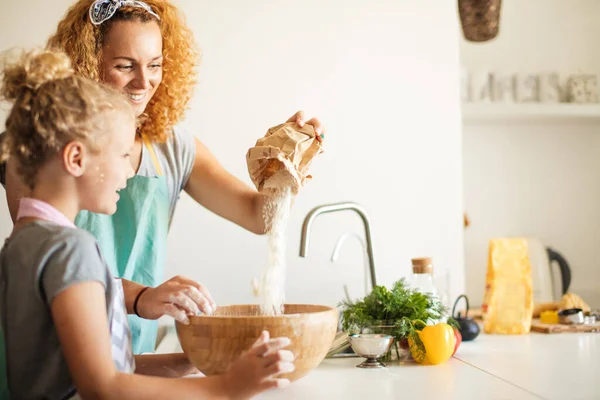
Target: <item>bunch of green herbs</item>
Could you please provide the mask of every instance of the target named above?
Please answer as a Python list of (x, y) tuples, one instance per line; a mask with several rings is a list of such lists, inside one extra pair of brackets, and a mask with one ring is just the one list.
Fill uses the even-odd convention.
[[(402, 339), (410, 339), (413, 347), (413, 356), (417, 359), (424, 357), (425, 349), (417, 333), (421, 329), (430, 321), (438, 321), (448, 315), (447, 309), (433, 296), (428, 293), (423, 293), (411, 288), (404, 278), (395, 282), (390, 290), (384, 286), (376, 286), (371, 293), (362, 299), (355, 301), (345, 300), (338, 305), (342, 307), (342, 327), (345, 332), (350, 333), (360, 332), (365, 328), (377, 331), (377, 327), (385, 327), (385, 333), (395, 337), (396, 346)], [(459, 328), (457, 322), (449, 316), (446, 322), (455, 328)]]

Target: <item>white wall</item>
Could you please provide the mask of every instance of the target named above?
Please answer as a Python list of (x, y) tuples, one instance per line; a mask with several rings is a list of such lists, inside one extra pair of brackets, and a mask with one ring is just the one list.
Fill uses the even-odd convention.
[[(362, 296), (363, 263), (357, 242), (349, 241), (343, 250), (339, 264), (333, 265), (328, 261), (338, 236), (349, 230), (362, 232), (359, 218), (350, 213), (323, 216), (316, 220), (308, 259), (298, 258), (300, 230), (305, 213), (318, 204), (348, 200), (359, 202), (370, 214), (379, 282), (387, 285), (410, 272), (410, 257), (432, 255), (439, 266), (450, 269), (453, 298), (464, 290), (460, 105), (458, 91), (458, 23), (454, 3), (439, 4), (433, 10), (420, 2), (362, 1), (279, 1), (275, 0), (215, 2), (178, 0), (204, 52), (198, 88), (185, 125), (207, 144), (229, 171), (249, 183), (244, 153), (271, 126), (281, 122), (300, 108), (320, 118), (327, 125), (326, 152), (316, 161), (313, 171), (314, 180), (301, 192), (293, 208), (289, 229), (289, 257), (287, 291), (289, 301), (335, 304), (343, 297), (342, 286), (346, 281), (356, 289), (353, 294)], [(206, 284), (220, 304), (252, 301), (250, 282), (266, 263), (266, 238), (252, 235), (200, 208), (183, 194), (170, 235), (167, 277), (181, 273)], [(0, 19), (0, 48), (43, 42), (71, 0), (55, 0), (51, 9), (44, 0), (24, 2), (9, 2)], [(5, 236), (9, 230), (8, 213), (2, 209), (0, 225)], [(41, 16), (34, 22), (29, 18), (36, 8)]]
[[(474, 304), (481, 304), (484, 290), (488, 239), (500, 236), (535, 236), (562, 253), (571, 265), (574, 274), (571, 290), (596, 306), (600, 306), (600, 269), (597, 264), (600, 235), (600, 124), (574, 120), (562, 121), (538, 119), (520, 123), (465, 124), (463, 152), (464, 158), (465, 207), (473, 225), (465, 232), (466, 262), (466, 288)], [(597, 47), (597, 39), (600, 35), (600, 2), (593, 0), (562, 1), (558, 0), (506, 0), (503, 4), (499, 37), (491, 43), (475, 44), (460, 40), (461, 62), (467, 69), (504, 72), (531, 73), (554, 71), (563, 74), (583, 72), (600, 73), (600, 54)]]

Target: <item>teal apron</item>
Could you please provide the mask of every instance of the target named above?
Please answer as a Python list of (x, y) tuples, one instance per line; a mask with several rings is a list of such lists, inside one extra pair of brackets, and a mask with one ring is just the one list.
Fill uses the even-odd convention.
[[(169, 223), (169, 208), (170, 204), (167, 184), (152, 145), (145, 139), (144, 144), (148, 150), (157, 173), (158, 177), (146, 177), (137, 175), (128, 180), (126, 189), (121, 190), (116, 213), (112, 215), (97, 214), (86, 211), (80, 212), (75, 221), (77, 226), (92, 233), (98, 241), (103, 256), (116, 276), (147, 286), (154, 287), (162, 283), (164, 267), (166, 260), (166, 248)], [(134, 354), (140, 354), (155, 351), (158, 322), (143, 319), (131, 314), (129, 318)]]

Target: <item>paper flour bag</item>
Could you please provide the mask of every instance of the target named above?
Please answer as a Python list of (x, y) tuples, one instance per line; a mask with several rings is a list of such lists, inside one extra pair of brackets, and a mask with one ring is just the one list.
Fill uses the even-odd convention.
[(316, 156), (323, 152), (322, 143), (316, 139), (316, 134), (313, 127), (307, 124), (301, 128), (296, 124), (291, 122), (278, 125), (269, 129), (263, 138), (259, 139), (254, 147), (249, 149), (246, 156), (249, 175), (258, 190), (262, 191), (266, 181), (277, 172), (283, 170), (290, 174), (293, 183), (292, 190), (296, 194), (307, 180), (312, 178), (309, 174), (309, 167)]

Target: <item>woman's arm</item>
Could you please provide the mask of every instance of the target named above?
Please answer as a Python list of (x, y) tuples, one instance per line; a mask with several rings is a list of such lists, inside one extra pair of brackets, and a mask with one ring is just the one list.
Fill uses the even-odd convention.
[(290, 342), (283, 339), (265, 340), (263, 335), (252, 349), (235, 362), (226, 374), (213, 377), (193, 379), (168, 379), (121, 373), (116, 370), (111, 355), (111, 344), (106, 311), (104, 287), (99, 282), (83, 282), (71, 286), (59, 293), (51, 303), (51, 312), (66, 362), (80, 396), (84, 399), (148, 399), (165, 398), (188, 399), (218, 399), (247, 398), (269, 388), (282, 386), (290, 382), (273, 378), (273, 375), (293, 369), (289, 352), (280, 350)]
[[(202, 143), (196, 139), (196, 151), (193, 169), (184, 190), (197, 202), (216, 214), (256, 234), (265, 234), (265, 228), (263, 216), (264, 196), (241, 181), (226, 171), (218, 161)], [(307, 124), (314, 126), (318, 134), (324, 133), (321, 123), (315, 118), (305, 122), (304, 112), (300, 111), (289, 118), (287, 122), (296, 122), (300, 126)], [(323, 140), (323, 136), (318, 136), (318, 140)]]
[(256, 234), (265, 234), (265, 229), (262, 212), (265, 197), (226, 171), (208, 149), (196, 138), (196, 151), (194, 165), (187, 183), (184, 189), (193, 199), (206, 208), (218, 215)]

